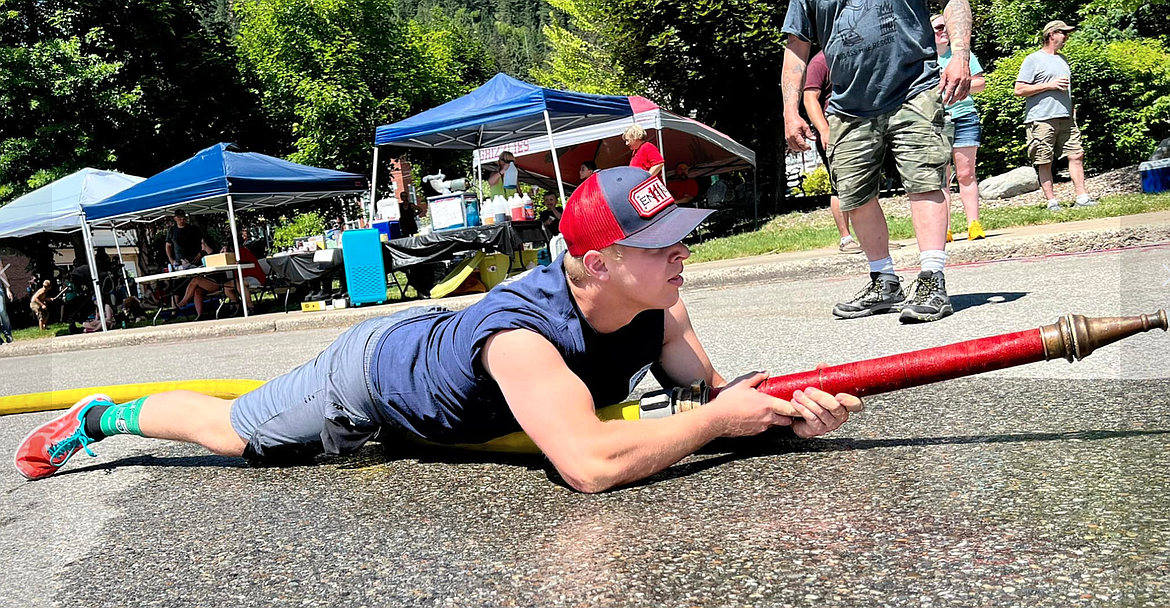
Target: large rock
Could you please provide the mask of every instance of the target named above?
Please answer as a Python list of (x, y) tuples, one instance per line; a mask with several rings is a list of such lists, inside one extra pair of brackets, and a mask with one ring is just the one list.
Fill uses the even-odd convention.
[(1160, 142), (1149, 160), (1152, 161), (1161, 160), (1170, 158), (1170, 138), (1167, 138)]
[(1035, 169), (1030, 166), (1018, 168), (1006, 173), (982, 180), (979, 184), (979, 194), (982, 199), (1000, 199), (1016, 196), (1037, 190), (1040, 186)]

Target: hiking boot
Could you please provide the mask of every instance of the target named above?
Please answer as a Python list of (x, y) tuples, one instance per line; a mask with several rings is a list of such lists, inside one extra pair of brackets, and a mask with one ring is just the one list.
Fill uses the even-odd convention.
[(863, 251), (859, 242), (853, 239), (848, 242), (839, 244), (839, 252), (845, 254), (851, 254), (860, 253)]
[(25, 438), (16, 451), (14, 462), (16, 469), (21, 475), (30, 480), (36, 480), (51, 476), (70, 459), (73, 454), (83, 449), (92, 457), (97, 455), (88, 447), (94, 440), (85, 433), (85, 415), (92, 407), (100, 405), (110, 406), (114, 405), (109, 397), (99, 394), (86, 397), (78, 402), (62, 415), (36, 428)]
[(1093, 207), (1098, 205), (1098, 201), (1087, 194), (1077, 196), (1073, 206), (1078, 208), (1085, 207)]
[(921, 271), (916, 279), (911, 285), (908, 291), (912, 291), (912, 295), (908, 297), (902, 307), (899, 320), (904, 323), (936, 321), (953, 313), (953, 309), (945, 289), (945, 280), (942, 272)]
[(979, 220), (970, 221), (968, 228), (968, 235), (967, 240), (977, 240), (986, 238), (986, 234)]
[(834, 316), (841, 318), (856, 318), (890, 312), (897, 312), (905, 297), (901, 287), (901, 281), (896, 275), (870, 272), (870, 283), (849, 301), (836, 304), (832, 312)]

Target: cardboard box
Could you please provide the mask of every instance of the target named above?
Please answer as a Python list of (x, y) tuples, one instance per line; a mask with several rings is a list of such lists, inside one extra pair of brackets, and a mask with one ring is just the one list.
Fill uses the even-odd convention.
[(214, 267), (232, 265), (236, 264), (236, 261), (234, 253), (226, 253), (212, 254), (204, 256), (204, 266), (209, 267)]
[(301, 302), (301, 307), (302, 311), (307, 312), (322, 311), (326, 310), (326, 302), (323, 300), (319, 300), (315, 301)]

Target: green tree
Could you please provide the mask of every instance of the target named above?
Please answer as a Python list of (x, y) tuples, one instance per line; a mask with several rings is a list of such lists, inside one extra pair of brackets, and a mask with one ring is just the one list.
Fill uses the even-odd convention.
[(0, 74), (0, 200), (0, 204), (86, 166), (111, 167), (117, 159), (114, 143), (117, 131), (133, 120), (142, 89), (122, 84), (117, 78), (124, 65), (84, 49), (101, 43), (105, 35), (101, 28), (92, 28), (79, 35), (72, 33), (76, 13), (60, 8), (47, 12), (48, 8), (31, 2), (14, 6), (7, 0), (0, 0)]
[(275, 250), (283, 250), (293, 248), (296, 238), (314, 235), (324, 235), (326, 228), (324, 219), (319, 212), (312, 211), (296, 215), (291, 219), (282, 218), (280, 223), (273, 231), (273, 246)]
[(290, 159), (302, 163), (347, 170), (366, 169), (375, 126), (393, 122), (467, 92), (487, 79), (489, 72), (479, 43), (446, 19), (433, 20), (429, 27), (397, 17), (393, 0), (248, 0), (235, 5), (240, 22), (238, 47), (244, 67), (261, 84), (263, 102), (273, 121), (293, 134), (294, 142)]
[(50, 0), (43, 2), (0, 0), (0, 88), (4, 111), (0, 131), (0, 181), (15, 193), (89, 164), (140, 175), (150, 175), (217, 141), (236, 141), (247, 146), (270, 150), (276, 137), (260, 115), (256, 97), (247, 90), (236, 65), (230, 41), (232, 18), (222, 0)]
[(541, 29), (551, 21), (545, 0), (400, 0), (399, 13), (403, 19), (413, 19), (428, 28), (438, 16), (465, 31), (479, 43), (487, 61), (497, 70), (523, 80), (530, 80), (533, 69), (542, 65), (550, 47)]
[(548, 0), (549, 4), (566, 16), (567, 23), (562, 25), (554, 21), (545, 26), (543, 31), (550, 48), (543, 65), (534, 67), (532, 73), (535, 82), (542, 86), (598, 94), (622, 94), (632, 92), (634, 85), (628, 83), (621, 66), (616, 64), (602, 42), (602, 34), (597, 25), (603, 22), (601, 16), (592, 12), (599, 8), (598, 4), (573, 0)]

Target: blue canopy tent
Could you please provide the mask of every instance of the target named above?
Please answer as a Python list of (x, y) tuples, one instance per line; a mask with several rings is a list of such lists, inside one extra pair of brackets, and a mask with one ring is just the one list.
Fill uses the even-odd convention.
[[(526, 140), (534, 135), (547, 134), (559, 186), (560, 172), (552, 133), (610, 121), (619, 116), (633, 116), (628, 97), (588, 94), (544, 88), (521, 81), (500, 73), (467, 95), (393, 124), (380, 126), (375, 131), (373, 188), (376, 188), (378, 147), (383, 145), (435, 149), (474, 150)], [(371, 219), (375, 196), (372, 189), (371, 202)], [(564, 191), (560, 185), (560, 196), (564, 201)]]
[[(71, 233), (81, 229), (87, 255), (87, 262), (92, 270), (96, 268), (92, 235), (85, 221), (85, 210), (100, 201), (145, 180), (144, 178), (115, 172), (86, 168), (55, 181), (20, 197), (0, 208), (0, 238), (25, 236), (41, 233)], [(104, 306), (98, 305), (98, 312), (103, 332), (106, 328)], [(90, 272), (94, 277), (94, 290), (98, 293), (96, 272)], [(120, 246), (115, 234), (115, 245), (121, 258)]]
[[(235, 210), (271, 207), (298, 201), (305, 201), (365, 191), (368, 181), (360, 175), (302, 165), (255, 152), (242, 152), (234, 143), (220, 143), (200, 151), (193, 157), (89, 207), (86, 211), (87, 222), (94, 224), (104, 220), (112, 226), (119, 221), (153, 221), (167, 216), (180, 207), (192, 214), (228, 213), (235, 254), (239, 260), (239, 239), (235, 219)], [(242, 285), (243, 271), (237, 268)]]

